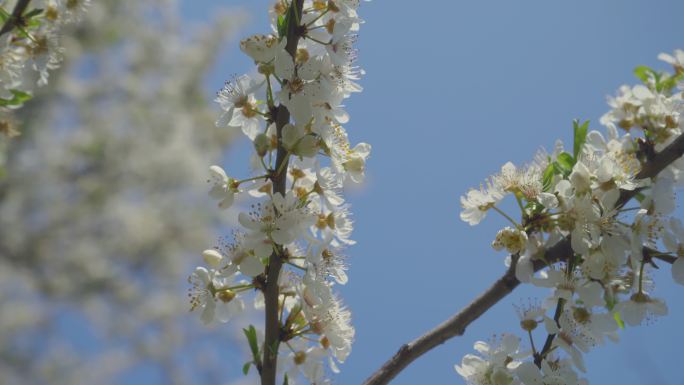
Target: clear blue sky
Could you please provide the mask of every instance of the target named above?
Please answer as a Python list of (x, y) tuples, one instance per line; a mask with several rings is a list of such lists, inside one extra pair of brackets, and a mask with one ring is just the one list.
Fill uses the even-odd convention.
[[(542, 145), (549, 149), (557, 138), (570, 140), (572, 118), (591, 119), (593, 128), (598, 128), (597, 120), (607, 109), (605, 98), (623, 84), (636, 82), (631, 70), (640, 63), (658, 67), (656, 55), (684, 47), (684, 4), (681, 0), (643, 1), (618, 0), (582, 1), (529, 0), (469, 1), (436, 0), (431, 2), (376, 0), (361, 6), (361, 14), (365, 21), (358, 40), (360, 65), (368, 72), (362, 83), (366, 90), (347, 101), (352, 118), (347, 127), (353, 142), (366, 141), (374, 146), (368, 168), (368, 183), (362, 191), (351, 193), (358, 245), (350, 249), (350, 283), (341, 291), (353, 314), (358, 336), (352, 353), (335, 383), (349, 385), (358, 384), (403, 344), (448, 317), (478, 294), (503, 272), (503, 257), (487, 245), (504, 222), (493, 216), (474, 229), (459, 220), (459, 196), (508, 161), (523, 163)], [(623, 343), (596, 348), (587, 356), (591, 384), (684, 384), (680, 347), (684, 342), (684, 305), (679, 299), (684, 289), (671, 284), (666, 271), (656, 293), (668, 300), (671, 315), (649, 326), (622, 332)], [(394, 383), (443, 385), (464, 383), (452, 367), (471, 351), (473, 342), (501, 332), (519, 332), (512, 305), (530, 297), (546, 297), (545, 291), (520, 289), (469, 328), (466, 334), (428, 353), (400, 375)], [(183, 7), (187, 17), (200, 22), (221, 7), (244, 7), (253, 16), (241, 35), (267, 31), (266, 0), (185, 0)], [(230, 74), (248, 72), (250, 63), (232, 44), (207, 82), (210, 92), (217, 91)], [(241, 361), (234, 364), (236, 374)]]

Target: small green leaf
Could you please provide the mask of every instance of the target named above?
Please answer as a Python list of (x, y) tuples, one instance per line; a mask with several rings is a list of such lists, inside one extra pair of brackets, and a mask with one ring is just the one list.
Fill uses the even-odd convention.
[(533, 215), (541, 213), (543, 211), (544, 207), (543, 205), (537, 202), (533, 201), (529, 201), (525, 206), (525, 210), (529, 215)]
[(11, 99), (6, 99), (0, 98), (0, 106), (19, 106), (32, 98), (32, 95), (26, 92), (21, 91), (12, 89), (10, 91), (13, 96)]
[(287, 373), (286, 373), (284, 377), (284, 380), (283, 385), (289, 385), (289, 381)]
[(566, 152), (563, 152), (558, 155), (557, 161), (553, 163), (558, 166), (559, 172), (560, 170), (565, 177), (570, 174), (575, 163), (573, 156)]
[(671, 76), (669, 76), (664, 79), (661, 79), (660, 84), (662, 90), (669, 92), (671, 92), (674, 87), (681, 81), (684, 80), (684, 72)]
[(634, 69), (634, 73), (636, 77), (640, 79), (643, 83), (648, 84), (649, 81), (651, 77), (655, 75), (655, 71), (649, 67), (647, 66), (639, 66)]
[(250, 367), (252, 364), (252, 362), (248, 362), (243, 365), (242, 370), (243, 374), (246, 375), (249, 373)]
[(284, 15), (279, 15), (277, 19), (277, 28), (278, 34), (280, 38), (286, 36), (287, 32), (287, 26), (286, 21), (287, 23), (287, 19)]
[(613, 313), (614, 318), (620, 328), (620, 329), (624, 329), (625, 327), (623, 320), (622, 320), (619, 312), (614, 312), (616, 313)]
[(606, 303), (606, 308), (611, 311), (612, 311), (615, 305), (616, 304), (614, 299), (612, 296), (604, 295), (604, 299)]
[(295, 2), (291, 2), (285, 15), (279, 15), (277, 22), (277, 28), (280, 39), (287, 36), (288, 31), (289, 27), (289, 23), (291, 22), (291, 17), (293, 13)]
[(656, 78), (656, 91), (660, 93), (661, 92), (663, 91), (663, 84), (661, 81), (661, 77), (659, 74)]
[(248, 341), (249, 346), (252, 353), (253, 358), (254, 362), (259, 362), (259, 349), (257, 339), (256, 330), (252, 324), (246, 329), (242, 329)]
[(32, 29), (30, 30), (36, 29), (41, 26), (41, 19), (37, 18), (33, 18), (35, 19), (29, 19), (26, 25), (27, 25), (28, 29)]
[(639, 193), (636, 194), (635, 197), (640, 203), (644, 201), (643, 200), (647, 197), (644, 194), (639, 192)]
[(589, 125), (589, 120), (586, 121), (580, 125), (579, 120), (575, 119), (573, 122), (574, 142), (573, 149), (573, 155), (576, 162), (578, 155), (586, 141), (586, 138)]
[(272, 346), (269, 348), (269, 352), (274, 355), (277, 355), (278, 349), (280, 343), (281, 342), (277, 339), (273, 341)]
[(543, 173), (543, 191), (546, 192), (550, 189), (555, 173), (555, 168), (554, 166), (551, 162), (546, 168)]
[(23, 17), (26, 19), (29, 19), (42, 13), (43, 11), (43, 9), (36, 8), (26, 13), (25, 13)]

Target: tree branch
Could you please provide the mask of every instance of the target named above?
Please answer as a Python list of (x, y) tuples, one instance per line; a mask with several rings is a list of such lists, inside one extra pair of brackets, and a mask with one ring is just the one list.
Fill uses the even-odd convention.
[[(273, 252), (270, 256), (265, 286), (263, 290), (265, 301), (265, 338), (264, 343), (261, 376), (261, 385), (276, 385), (278, 351), (280, 340), (279, 300), (279, 290), (278, 281), (284, 258), (282, 252)], [(277, 108), (272, 109), (271, 114), (275, 118), (278, 147), (276, 157), (276, 164), (274, 170), (284, 170), (281, 172), (275, 171), (272, 177), (273, 187), (273, 193), (286, 194), (287, 169), (289, 158), (288, 152), (282, 146), (282, 129), (290, 120), (290, 113), (284, 105), (280, 104)], [(294, 59), (300, 35), (297, 20), (301, 19), (304, 0), (292, 0), (293, 2), (288, 9), (289, 25), (288, 23), (286, 50)], [(276, 248), (281, 251), (283, 248)]]
[[(463, 335), (467, 326), (477, 319), (502, 299), (512, 292), (520, 283), (515, 276), (515, 266), (517, 262), (517, 257), (513, 256), (511, 265), (503, 276), (471, 303), (447, 320), (410, 343), (402, 345), (398, 352), (386, 362), (364, 382), (364, 385), (383, 385), (387, 384), (412, 362), (435, 347), (454, 337)], [(680, 135), (676, 140), (643, 165), (641, 171), (637, 174), (637, 178), (642, 179), (654, 177), (669, 165), (684, 154), (684, 135)], [(537, 258), (534, 263), (534, 272), (538, 271), (549, 265), (566, 260), (573, 252), (570, 241), (570, 237), (567, 237), (545, 251), (545, 261)], [(637, 194), (637, 191), (630, 191), (622, 190), (618, 203), (624, 204)]]
[(15, 26), (21, 24), (22, 16), (25, 11), (28, 7), (31, 0), (18, 0), (11, 14), (4, 24), (0, 30), (0, 36), (11, 31)]
[[(677, 139), (660, 152), (652, 159), (642, 165), (640, 172), (636, 175), (636, 179), (642, 179), (651, 178), (657, 175), (668, 166), (683, 155), (684, 155), (684, 135), (680, 135)], [(630, 190), (632, 191), (623, 190), (619, 199), (615, 206), (619, 207), (622, 206), (639, 192), (638, 190)]]

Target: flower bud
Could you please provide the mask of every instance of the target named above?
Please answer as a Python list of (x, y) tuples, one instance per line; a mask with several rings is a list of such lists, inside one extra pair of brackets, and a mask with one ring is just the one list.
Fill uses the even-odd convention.
[(266, 135), (262, 133), (263, 134), (258, 134), (255, 138), (253, 143), (256, 151), (259, 157), (264, 157), (268, 152), (270, 148), (270, 138)]
[(204, 251), (203, 251), (202, 255), (205, 262), (208, 265), (215, 268), (218, 267), (223, 259), (223, 256), (217, 250), (213, 249), (208, 249)]
[(319, 143), (320, 141), (317, 136), (313, 135), (304, 135), (298, 142), (294, 149), (293, 153), (300, 156), (305, 157), (314, 157), (317, 155), (319, 148)]
[(288, 150), (293, 151), (295, 145), (301, 136), (300, 130), (297, 129), (297, 127), (291, 124), (286, 124), (282, 130), (282, 142), (284, 147)]

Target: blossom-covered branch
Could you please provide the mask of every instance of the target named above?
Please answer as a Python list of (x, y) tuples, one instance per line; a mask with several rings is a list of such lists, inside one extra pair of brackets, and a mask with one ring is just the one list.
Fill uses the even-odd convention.
[[(287, 260), (284, 249), (281, 245), (274, 247), (268, 262), (264, 284), (262, 289), (265, 301), (265, 335), (261, 373), (261, 384), (276, 384), (276, 379), (278, 349), (280, 345), (280, 337), (279, 302), (280, 290), (278, 282), (283, 262)], [(271, 119), (275, 121), (277, 150), (274, 171), (270, 178), (273, 184), (273, 192), (284, 196), (286, 192), (287, 174), (279, 170), (287, 170), (289, 161), (289, 154), (283, 143), (283, 129), (290, 121), (290, 112), (285, 105), (281, 104), (277, 107), (269, 106)], [(302, 31), (299, 21), (303, 11), (304, 0), (292, 0), (291, 4), (287, 9), (285, 16), (289, 21), (286, 26), (284, 41), (286, 42), (285, 52), (295, 61), (297, 47)]]
[(47, 84), (49, 72), (59, 67), (62, 60), (63, 50), (60, 44), (60, 34), (64, 27), (79, 21), (91, 0), (0, 0), (0, 21), (2, 25), (0, 32), (0, 134), (10, 138), (17, 136), (21, 133), (11, 112), (21, 107), (31, 98), (34, 84), (41, 86)]
[[(180, 0), (100, 0), (93, 2), (81, 21), (61, 31), (61, 41), (67, 48), (60, 70), (51, 73), (50, 81), (31, 102), (15, 112), (25, 132), (7, 147), (7, 163), (0, 162), (0, 309), (0, 383), (7, 384), (88, 384), (117, 383), (139, 373), (140, 369), (156, 371), (164, 384), (181, 385), (195, 384), (198, 378), (226, 379), (225, 366), (221, 358), (226, 348), (210, 342), (220, 340), (235, 343), (244, 337), (235, 332), (197, 327), (196, 316), (183, 311), (187, 301), (177, 294), (185, 289), (188, 269), (195, 267), (188, 256), (215, 239), (216, 225), (224, 216), (206, 204), (205, 181), (196, 171), (225, 151), (235, 134), (225, 130), (197, 130), (212, 125), (216, 115), (200, 79), (209, 72), (227, 41), (232, 41), (245, 16), (237, 12), (218, 12), (203, 25), (180, 18)], [(64, 328), (90, 331), (75, 339)], [(180, 356), (186, 362), (203, 364), (177, 365)]]
[[(683, 106), (681, 93), (671, 91), (682, 79), (684, 52), (677, 50), (675, 56), (660, 55), (676, 69), (673, 75), (659, 73), (647, 67), (638, 67), (636, 72), (645, 85), (622, 87), (620, 97), (609, 100), (613, 110), (601, 119), (610, 131), (608, 141), (597, 131), (588, 132), (588, 123), (575, 122), (573, 153), (565, 152), (560, 142), (552, 154), (540, 154), (532, 164), (520, 169), (508, 163), (479, 190), (472, 190), (461, 200), (464, 209), (461, 218), (475, 225), (491, 210), (501, 212), (514, 226), (501, 230), (492, 245), (497, 250), (505, 249), (510, 252), (507, 273), (466, 308), (428, 333), (401, 348), (396, 354), (364, 383), (368, 385), (386, 384), (413, 360), (448, 339), (462, 334), (467, 326), (523, 282), (531, 282), (538, 286), (555, 288), (554, 295), (540, 304), (530, 304), (519, 309), (520, 327), (529, 335), (530, 351), (521, 351), (518, 337), (504, 335), (494, 346), (480, 341), (475, 347), (483, 356), (468, 355), (456, 369), (471, 384), (538, 384), (545, 383), (574, 384), (582, 382), (572, 368), (585, 369), (581, 355), (591, 346), (602, 343), (605, 336), (616, 340), (616, 328), (640, 323), (647, 317), (667, 313), (663, 302), (647, 294), (645, 267), (656, 266), (654, 258), (672, 264), (672, 273), (677, 282), (684, 283), (683, 227), (677, 219), (663, 220), (674, 208), (674, 185), (679, 181), (683, 164), (680, 158), (684, 152), (683, 122), (679, 121)], [(523, 212), (520, 224), (496, 207), (506, 194), (513, 194)], [(548, 334), (541, 350), (536, 350), (532, 334), (539, 324), (545, 324)], [(642, 131), (643, 137), (618, 136), (617, 127)], [(623, 208), (633, 197), (639, 201), (636, 208)], [(658, 239), (663, 239), (667, 252), (655, 249)], [(621, 301), (619, 296), (631, 293), (628, 301)], [(570, 361), (555, 353), (564, 350)], [(553, 318), (544, 314), (553, 308)], [(532, 356), (532, 363), (520, 361)], [(630, 226), (624, 222), (628, 219), (634, 220)], [(607, 312), (597, 311), (602, 306)]]
[(31, 0), (18, 0), (13, 9), (10, 15), (5, 19), (4, 23), (0, 29), (0, 36), (11, 31), (16, 26), (20, 26), (25, 23), (22, 19), (24, 13), (28, 7)]
[[(355, 243), (350, 238), (353, 228), (348, 205), (344, 203), (341, 190), (345, 182), (362, 182), (370, 145), (361, 142), (352, 148), (343, 125), (350, 120), (341, 102), (362, 89), (356, 82), (362, 72), (353, 65), (357, 53), (352, 46), (361, 22), (357, 14), (359, 0), (281, 0), (270, 10), (273, 34), (251, 36), (240, 43), (241, 50), (253, 59), (257, 67), (256, 79), (244, 74), (226, 83), (216, 99), (223, 111), (216, 126), (240, 131), (253, 143), (254, 153), (251, 164), (254, 173), (241, 179), (231, 176), (219, 165), (210, 166), (211, 196), (218, 200), (220, 209), (237, 209), (240, 228), (232, 233), (234, 238), (202, 253), (208, 267), (197, 267), (191, 278), (191, 309), (202, 309), (201, 319), (207, 324), (216, 318), (224, 322), (243, 309), (245, 299), (250, 298), (265, 314), (265, 328), (260, 330), (253, 326), (244, 330), (252, 356), (243, 368), (246, 374), (253, 365), (259, 373), (263, 385), (275, 385), (277, 373), (283, 373), (283, 383), (293, 384), (302, 376), (312, 383), (324, 383), (326, 376), (324, 361), (332, 372), (338, 371), (337, 363), (344, 361), (350, 352), (354, 334), (349, 313), (332, 289), (334, 285), (347, 283), (344, 248)], [(242, 211), (240, 205), (247, 200), (253, 201), (248, 211)]]

